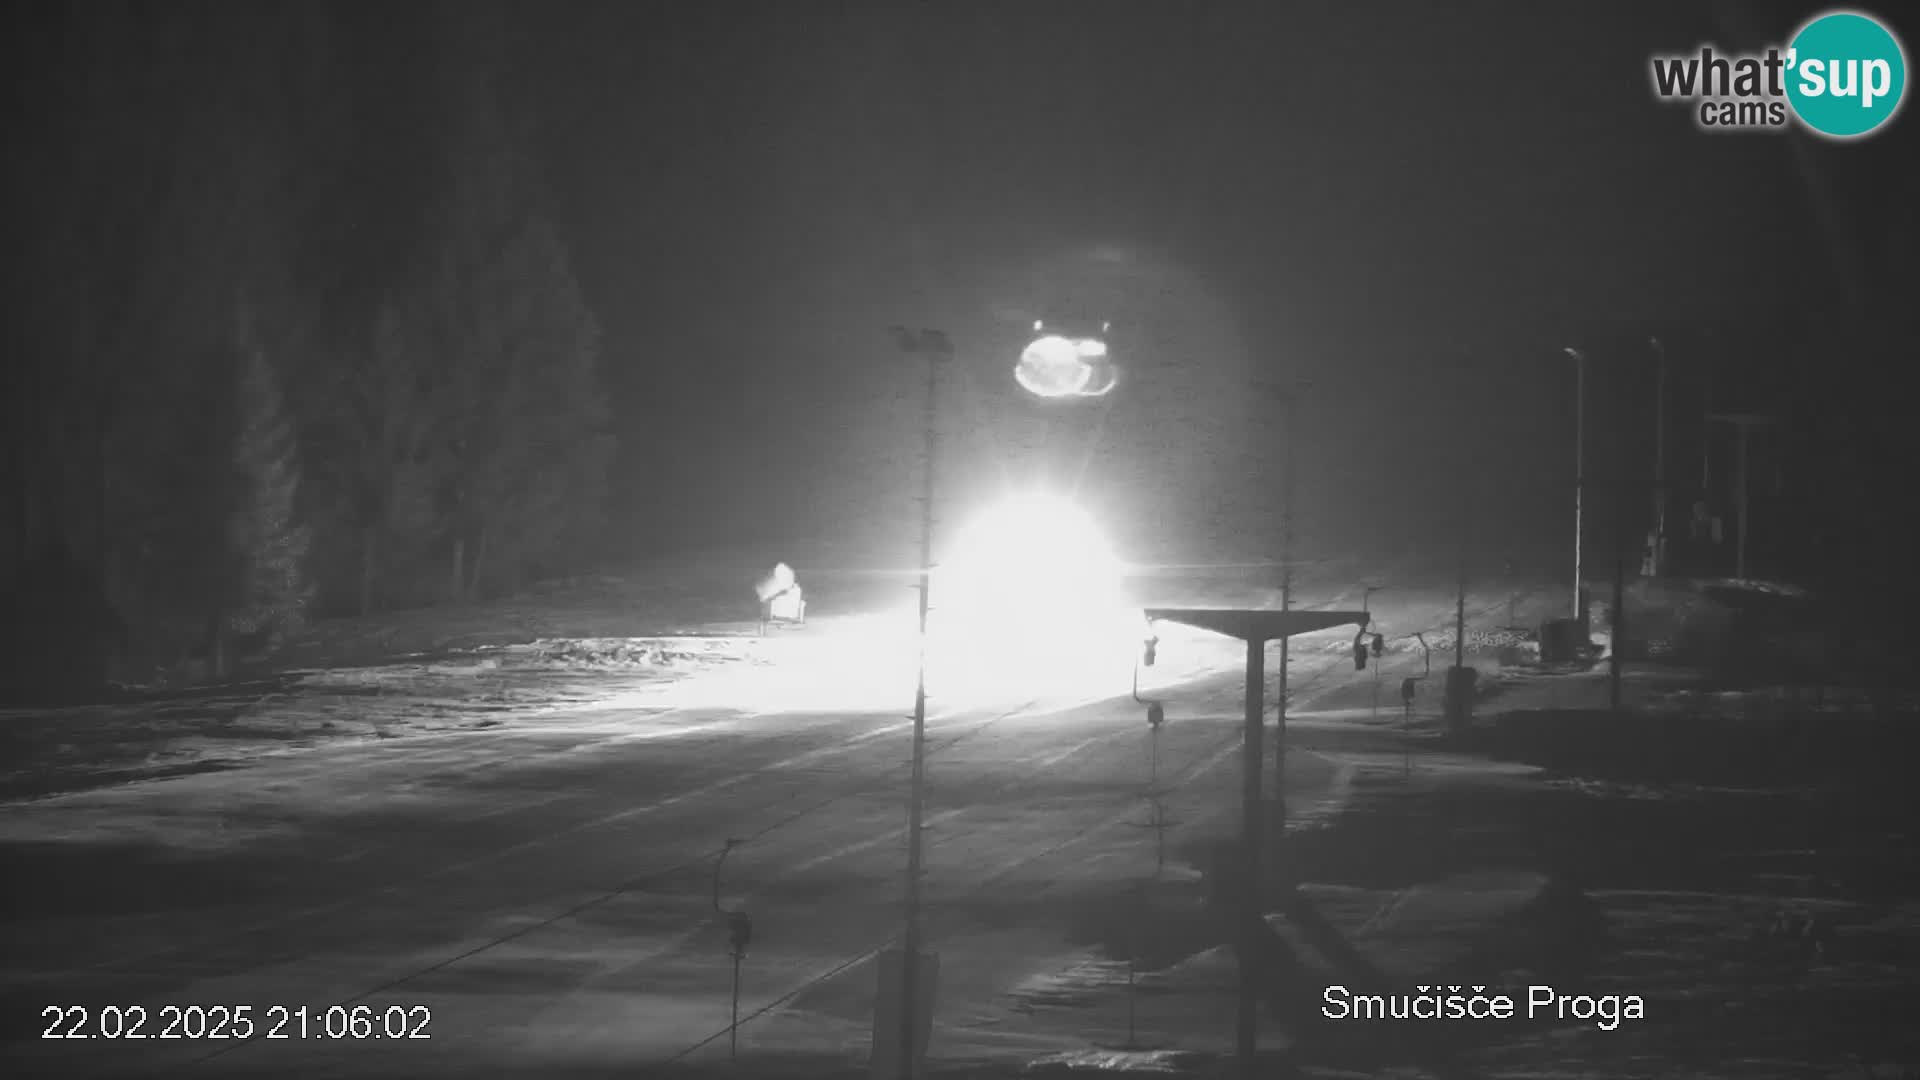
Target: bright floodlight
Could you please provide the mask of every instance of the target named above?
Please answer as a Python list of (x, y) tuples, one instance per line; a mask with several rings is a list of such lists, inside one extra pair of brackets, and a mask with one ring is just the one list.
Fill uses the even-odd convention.
[(1126, 606), (1122, 565), (1091, 518), (1069, 501), (1032, 494), (1002, 503), (970, 522), (937, 575), (933, 600), (937, 627), (929, 663), (976, 690), (989, 683), (1031, 679), (1037, 675), (1075, 679), (1093, 672), (1116, 677), (1139, 646), (1139, 611)]
[(1075, 340), (1057, 335), (1047, 335), (1037, 338), (1025, 348), (1015, 368), (1016, 379), (1027, 391), (1045, 398), (1077, 396), (1084, 391), (1092, 373)]
[(972, 521), (962, 534), (947, 568), (953, 584), (966, 589), (966, 596), (1031, 605), (1036, 600), (1052, 604), (1085, 601), (1118, 586), (1119, 564), (1091, 518), (1067, 500), (1030, 494), (1004, 502)]
[(1118, 368), (1105, 359), (1103, 347), (1101, 358), (1088, 363), (1088, 379), (1080, 392), (1080, 396), (1093, 397), (1103, 396), (1112, 390), (1117, 384)]

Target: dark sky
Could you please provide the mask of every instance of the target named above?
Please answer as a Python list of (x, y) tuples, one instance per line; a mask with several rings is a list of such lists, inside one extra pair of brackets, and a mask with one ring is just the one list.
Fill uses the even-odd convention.
[[(1794, 398), (1820, 350), (1861, 351), (1837, 329), (1912, 315), (1912, 117), (1868, 142), (1840, 146), (1773, 134), (1708, 136), (1648, 91), (1649, 53), (1779, 41), (1813, 8), (1787, 5), (951, 3), (947, 4), (574, 4), (524, 9), (530, 94), (542, 117), (552, 180), (585, 286), (606, 330), (607, 361), (628, 437), (623, 481), (640, 530), (658, 538), (738, 525), (769, 504), (804, 533), (899, 510), (914, 450), (911, 383), (883, 333), (892, 322), (947, 328), (980, 387), (1010, 364), (1022, 314), (1079, 305), (1116, 321), (1116, 349), (1141, 372), (1133, 398), (1114, 404), (1091, 486), (1137, 547), (1222, 551), (1272, 504), (1274, 428), (1249, 388), (1262, 379), (1312, 378), (1300, 428), (1302, 532), (1328, 548), (1437, 532), (1456, 490), (1494, 534), (1530, 535), (1561, 514), (1573, 389), (1560, 346), (1579, 339), (1637, 372), (1648, 326), (1668, 332), (1677, 365), (1717, 355), (1724, 389)], [(1634, 432), (1637, 375), (1614, 374), (1615, 429)], [(1005, 442), (985, 442), (1001, 476), (1022, 474)], [(990, 393), (970, 408), (1017, 412)], [(1095, 415), (1062, 420), (1090, 434)], [(981, 418), (948, 418), (964, 434)]]

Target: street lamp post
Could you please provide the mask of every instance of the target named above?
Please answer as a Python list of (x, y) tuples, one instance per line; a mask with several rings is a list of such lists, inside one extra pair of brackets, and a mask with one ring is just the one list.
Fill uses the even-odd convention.
[[(1295, 471), (1297, 440), (1297, 398), (1299, 387), (1278, 392), (1282, 411), (1284, 454), (1282, 473), (1281, 606), (1283, 612), (1292, 610)], [(1290, 653), (1290, 638), (1284, 635), (1279, 639), (1278, 680), (1271, 843), (1276, 851), (1285, 844), (1287, 812), (1284, 800), (1286, 767)], [(1284, 874), (1288, 869), (1283, 861), (1276, 859), (1274, 869)]]
[(1666, 423), (1668, 369), (1666, 352), (1663, 342), (1656, 336), (1649, 339), (1656, 358), (1656, 409), (1654, 503), (1654, 534), (1650, 568), (1655, 576), (1664, 574), (1666, 568), (1668, 491), (1666, 477)]
[(1563, 351), (1575, 361), (1576, 373), (1575, 473), (1574, 494), (1574, 546), (1573, 617), (1584, 623), (1586, 613), (1582, 598), (1583, 580), (1582, 565), (1583, 509), (1585, 483), (1584, 466), (1584, 430), (1586, 383), (1586, 352), (1569, 346)]
[(922, 520), (918, 593), (918, 669), (914, 711), (908, 817), (908, 862), (905, 886), (903, 946), (901, 968), (899, 1056), (901, 1080), (909, 1080), (916, 1075), (919, 1056), (918, 1021), (923, 939), (922, 892), (924, 845), (926, 682), (931, 579), (939, 369), (941, 362), (951, 358), (952, 348), (943, 332), (922, 329), (911, 331), (896, 326), (892, 331), (903, 352), (927, 357), (927, 378), (923, 408), (924, 439), (922, 485)]
[[(942, 331), (895, 326), (889, 329), (901, 352), (927, 358), (927, 377), (923, 410), (924, 444), (921, 490), (922, 513), (918, 591), (918, 668), (914, 710), (908, 813), (908, 855), (905, 888), (897, 1040), (898, 1076), (910, 1080), (920, 1072), (920, 1014), (930, 1008), (922, 993), (932, 985), (926, 974), (935, 958), (924, 954), (923, 893), (927, 677), (937, 449), (939, 368), (953, 357), (953, 346)], [(1022, 354), (1015, 368), (1016, 382), (1040, 397), (1097, 397), (1106, 395), (1116, 383), (1104, 336), (1109, 326), (1101, 324), (1100, 334), (1072, 337), (1044, 333), (1043, 325), (1035, 323), (1036, 337)], [(876, 1024), (874, 1073), (879, 1075), (887, 1062), (880, 1056), (882, 1024)]]

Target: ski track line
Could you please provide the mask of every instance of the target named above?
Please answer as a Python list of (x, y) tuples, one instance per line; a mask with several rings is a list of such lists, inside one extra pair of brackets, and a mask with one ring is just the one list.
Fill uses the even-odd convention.
[[(1116, 815), (1102, 818), (1047, 847), (1001, 864), (995, 872), (974, 882), (975, 890), (998, 882), (1023, 866), (1050, 856), (1091, 836), (1131, 821), (1133, 810), (1129, 808)], [(845, 960), (832, 963), (820, 974), (811, 976), (740, 1018), (740, 1027), (776, 1009), (815, 986), (879, 954), (895, 941), (895, 935), (890, 935), (880, 943)], [(1181, 772), (1174, 787), (1183, 787), (1203, 777), (1243, 749), (1242, 743), (1237, 737)], [(680, 1061), (725, 1035), (729, 1029), (724, 1027), (655, 1064), (662, 1066)], [(889, 835), (898, 835), (905, 830), (894, 830)]]
[(1036, 768), (1044, 770), (1056, 766), (1096, 743), (1111, 737), (1115, 733), (1109, 732), (1083, 740), (1065, 749), (1052, 754), (1034, 763)]
[[(854, 842), (780, 871), (762, 882), (780, 881), (828, 862), (905, 837), (907, 830), (903, 825)], [(1052, 702), (1036, 710), (1033, 702), (974, 724), (967, 731), (944, 744), (942, 749), (978, 731), (1008, 718), (1022, 716), (1030, 718), (1051, 715), (1099, 703), (1103, 698), (1060, 703)], [(852, 790), (840, 793), (761, 830), (757, 836), (781, 827), (802, 816), (846, 799), (872, 793), (875, 789), (871, 784), (861, 784)], [(923, 821), (923, 828), (931, 828), (981, 809), (999, 805), (995, 798), (977, 800), (970, 805), (936, 813)], [(1096, 743), (1126, 738), (1134, 733), (1116, 727), (1075, 745), (1070, 752), (1076, 752)], [(1025, 777), (1005, 779), (992, 790), (997, 793), (1013, 789), (1025, 782)], [(967, 836), (977, 835), (977, 831), (937, 838), (931, 846), (936, 847)], [(656, 872), (654, 876), (687, 866), (698, 860), (684, 860), (665, 870)], [(1030, 767), (1025, 772), (1030, 776), (1041, 770)]]
[[(679, 794), (649, 806), (623, 811), (599, 820), (620, 820), (692, 798), (737, 786), (758, 773), (830, 756), (874, 737), (911, 726), (910, 721), (858, 734), (831, 747), (818, 748), (763, 767), (751, 773), (741, 774)], [(1005, 877), (1022, 866), (1047, 857), (1090, 836), (1114, 827), (1131, 819), (1131, 808), (1093, 822), (1057, 843), (1009, 862), (977, 885), (989, 884)], [(791, 868), (778, 876), (784, 878), (808, 868), (873, 847), (904, 835), (905, 828), (896, 828), (845, 846)], [(1205, 775), (1243, 749), (1238, 737), (1227, 740), (1222, 747), (1182, 772), (1176, 786), (1184, 786)], [(741, 1022), (763, 1015), (811, 986), (876, 954), (885, 947), (884, 943), (850, 960), (837, 964), (824, 975), (813, 978), (764, 1006)], [(440, 876), (466, 864), (481, 864), (511, 852), (594, 826), (596, 821), (572, 828), (435, 871), (426, 877)], [(1024, 713), (1033, 703), (972, 723), (968, 731), (943, 744), (947, 747), (1002, 720)], [(672, 951), (698, 935), (705, 926), (704, 921), (646, 952), (650, 956)], [(804, 815), (868, 790), (864, 787), (851, 792), (838, 794), (799, 813)], [(1093, 743), (1122, 736), (1124, 732), (1117, 730), (1077, 743), (1067, 753), (1075, 753)], [(1084, 706), (1105, 699), (1094, 699), (1049, 708), (1035, 715), (1046, 715)], [(931, 824), (951, 819), (980, 806), (976, 805), (937, 814)], [(714, 1039), (710, 1037), (672, 1059), (676, 1060)], [(790, 818), (765, 830), (780, 827), (794, 818)], [(942, 730), (962, 725), (942, 725)], [(1063, 759), (1067, 754), (1055, 754), (1054, 758)]]
[[(677, 738), (730, 726), (731, 722), (715, 722), (662, 733), (637, 734), (627, 733), (588, 741), (510, 762), (517, 767), (532, 765), (560, 755), (596, 751), (615, 744), (632, 741)], [(447, 820), (453, 824), (465, 824), (567, 801), (578, 801), (598, 797), (593, 791), (566, 790), (547, 797), (501, 805), (477, 813)], [(859, 732), (843, 738), (832, 747), (818, 748), (808, 753), (840, 752), (852, 749), (872, 739), (897, 732), (910, 725), (897, 723)], [(766, 771), (804, 767), (791, 759), (761, 767)], [(432, 775), (464, 775), (461, 769), (446, 769)], [(665, 714), (699, 712), (696, 708), (670, 710)]]
[[(630, 879), (613, 890), (598, 894), (592, 899), (542, 920), (534, 926), (492, 941), (398, 978), (389, 980), (373, 990), (361, 992), (344, 1003), (357, 1002), (377, 993), (386, 993), (426, 973), (446, 970), (510, 941), (520, 939), (530, 932), (537, 933), (569, 918), (579, 911), (631, 890), (636, 882), (647, 878)], [(1099, 703), (1105, 699), (1081, 699), (1065, 703), (1051, 703), (1036, 711), (1031, 711), (1038, 702), (1028, 702), (971, 724), (966, 731), (942, 744), (943, 749), (1008, 718), (1021, 715), (1046, 716)], [(872, 785), (861, 785), (850, 791), (841, 792), (790, 815), (753, 835), (763, 835), (828, 806), (873, 791)], [(657, 956), (674, 950), (695, 938), (709, 922), (704, 920), (647, 951), (646, 956)], [(847, 846), (814, 862), (822, 862), (874, 846), (889, 839), (905, 835), (905, 828), (897, 828)], [(245, 1046), (245, 1041), (224, 1046), (198, 1059), (194, 1063), (206, 1062)], [(693, 865), (703, 859), (688, 859), (647, 876), (651, 878)], [(940, 819), (950, 819), (980, 805), (977, 804), (936, 815)], [(1117, 729), (1100, 738), (1118, 738), (1126, 733)], [(784, 879), (796, 871), (790, 869), (776, 876), (775, 880)], [(1042, 858), (1057, 847), (1036, 854), (1030, 858)], [(858, 960), (839, 965), (838, 971), (850, 966)], [(893, 725), (893, 730), (912, 725), (910, 723)], [(1009, 781), (1001, 787), (1011, 786), (1019, 781)], [(943, 725), (943, 730), (962, 724)]]
[[(907, 832), (906, 826), (892, 828), (791, 865), (768, 877), (761, 876), (761, 886), (787, 879), (831, 862), (904, 838)], [(631, 960), (570, 990), (568, 996), (589, 992), (592, 986), (640, 961), (656, 959), (674, 953), (700, 935), (711, 921), (702, 921), (639, 953)], [(931, 829), (995, 803), (978, 803), (932, 814), (923, 821), (923, 828)], [(1075, 751), (1101, 741), (1122, 737), (1127, 732), (1114, 730), (1084, 741), (1074, 747)], [(1048, 709), (1031, 715), (1042, 715), (1086, 705), (1082, 702)], [(935, 840), (933, 847), (962, 838), (958, 836), (947, 836)], [(763, 892), (747, 893), (744, 902), (760, 898)], [(1020, 781), (1008, 781), (1001, 788), (1015, 786)], [(869, 790), (864, 788), (850, 794), (859, 794)], [(1005, 715), (1022, 715), (1023, 711)], [(839, 801), (840, 796), (828, 802)]]
[[(889, 829), (785, 868), (770, 876), (761, 876), (762, 885), (780, 881), (827, 863), (905, 837), (907, 829), (903, 826)], [(1045, 716), (1099, 702), (1080, 701), (1063, 704), (1054, 703), (1036, 711), (1030, 711), (1031, 705), (999, 714), (986, 721), (976, 723), (967, 731), (947, 744), (1013, 716)], [(872, 784), (861, 784), (851, 790), (838, 793), (753, 834), (758, 836), (782, 827), (796, 819), (843, 800), (873, 793), (876, 789)], [(991, 798), (953, 809), (937, 812), (923, 821), (923, 827), (928, 829), (998, 803)], [(1131, 732), (1117, 728), (1077, 744), (1076, 751), (1098, 742), (1126, 738)], [(669, 952), (698, 933), (701, 926), (697, 925), (655, 951), (654, 955)], [(654, 877), (693, 865), (701, 858), (683, 860), (649, 876)], [(1002, 782), (993, 791), (999, 792), (1018, 787), (1026, 779), (1012, 778)], [(931, 846), (935, 847), (977, 833), (965, 833), (937, 838)], [(1028, 775), (1037, 771), (1029, 768)]]
[[(992, 872), (976, 881), (976, 887), (999, 881), (1024, 865), (1057, 852), (1091, 835), (1114, 828), (1131, 821), (1138, 808), (1131, 804), (1116, 814), (1104, 817), (1070, 835), (1052, 846), (1001, 864)], [(1171, 786), (1172, 790), (1184, 787), (1215, 769), (1224, 761), (1242, 751), (1243, 745), (1239, 738), (1235, 737), (1200, 761), (1181, 771), (1177, 780)]]
[[(86, 973), (117, 970), (213, 944), (236, 941), (250, 934), (342, 910), (376, 897), (394, 894), (576, 834), (650, 814), (669, 807), (734, 788), (765, 773), (799, 767), (840, 754), (870, 740), (910, 728), (913, 722), (908, 720), (865, 730), (826, 746), (807, 751), (641, 806), (622, 810), (450, 864), (340, 900), (309, 906), (187, 944), (178, 944), (77, 967), (35, 974), (40, 981), (51, 981)], [(942, 749), (1034, 705), (1030, 703), (972, 724), (969, 729), (937, 748)], [(1106, 698), (1087, 698), (1052, 706), (1034, 715), (1050, 715), (1093, 704)], [(483, 817), (558, 801), (565, 796), (545, 798), (533, 804), (523, 803), (486, 812)], [(1199, 775), (1239, 748), (1233, 742), (1203, 765)], [(488, 738), (488, 745), (524, 737), (525, 732), (503, 733)], [(584, 744), (547, 752), (543, 757), (576, 751)], [(939, 724), (936, 730), (943, 732), (966, 725), (957, 722)], [(835, 796), (815, 809), (862, 792), (856, 791)], [(597, 741), (595, 745), (631, 738), (628, 733)], [(1076, 753), (1098, 737), (1071, 749)], [(965, 710), (941, 719), (956, 720)], [(439, 775), (457, 771), (441, 768)]]
[[(885, 843), (904, 838), (909, 830), (904, 826), (900, 826), (845, 845), (788, 867), (770, 880), (777, 881), (799, 874), (844, 857), (866, 851)], [(923, 829), (931, 829), (978, 807), (965, 807), (927, 815), (922, 822)], [(747, 894), (752, 897), (760, 894)]]
[[(779, 881), (843, 857), (861, 852), (906, 836), (907, 828), (901, 825), (785, 868), (768, 881)], [(1066, 757), (1098, 743), (1124, 738), (1138, 733), (1118, 728), (1079, 742), (1069, 749), (1026, 768), (1024, 776), (1006, 779), (992, 789), (992, 796), (1017, 788), (1030, 777), (1050, 767)], [(923, 820), (922, 828), (929, 829), (983, 809), (995, 808), (1001, 804), (995, 796), (977, 799), (968, 805), (931, 814)], [(936, 847), (978, 833), (970, 832), (941, 837), (929, 846)], [(1029, 715), (1047, 715), (1043, 712)]]
[(1353, 936), (1360, 937), (1367, 935), (1393, 916), (1408, 899), (1424, 889), (1423, 885), (1416, 884), (1402, 887), (1396, 890), (1379, 905), (1360, 927), (1355, 930)]
[[(624, 741), (690, 733), (699, 729), (684, 729), (662, 734), (621, 733), (586, 740), (553, 749), (461, 765), (462, 760), (477, 757), (494, 748), (503, 749), (514, 744), (563, 734), (566, 729), (545, 732), (534, 726), (505, 727), (478, 721), (470, 724), (411, 731), (405, 735), (385, 736), (376, 731), (357, 734), (293, 733), (278, 742), (288, 743), (307, 737), (323, 740), (320, 746), (273, 745), (251, 757), (239, 759), (234, 768), (245, 768), (270, 761), (283, 762), (299, 758), (351, 757), (375, 752), (375, 746), (409, 750), (405, 759), (372, 763), (369, 773), (387, 773), (385, 765), (406, 767), (401, 775), (381, 782), (383, 787), (416, 784), (508, 766), (517, 766)], [(5, 801), (5, 804), (46, 805), (105, 792), (121, 791), (138, 785), (175, 780), (167, 776), (134, 776), (120, 782)], [(692, 708), (669, 708), (650, 713), (649, 720), (698, 711)], [(182, 764), (213, 763), (232, 759), (210, 754)], [(439, 744), (437, 749), (422, 751), (413, 748), (421, 744)], [(181, 739), (193, 738), (200, 733), (188, 731)], [(457, 745), (446, 745), (450, 736), (458, 741)]]
[[(176, 943), (137, 953), (125, 954), (91, 964), (36, 973), (28, 978), (51, 981), (105, 971), (120, 970), (220, 943), (232, 942), (251, 934), (324, 916), (365, 902), (373, 898), (392, 895), (541, 846), (572, 835), (615, 824), (737, 787), (766, 773), (795, 768), (842, 753), (876, 737), (911, 727), (910, 721), (856, 734), (831, 745), (810, 750), (641, 806), (630, 807), (424, 872), (401, 881), (379, 886), (345, 898), (288, 911), (188, 943)], [(975, 723), (980, 729), (997, 722), (1004, 717), (997, 716)], [(961, 724), (942, 724), (939, 730), (947, 731)], [(525, 805), (516, 803), (504, 809), (526, 809)]]

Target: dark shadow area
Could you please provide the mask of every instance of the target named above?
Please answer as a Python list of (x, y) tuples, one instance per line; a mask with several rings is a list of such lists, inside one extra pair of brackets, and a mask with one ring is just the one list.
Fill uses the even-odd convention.
[[(62, 689), (49, 691), (35, 700), (6, 703), (44, 708), (98, 705), (141, 705), (174, 704), (185, 706), (217, 701), (230, 697), (239, 698), (286, 692), (299, 683), (300, 675), (294, 672), (257, 673), (240, 679), (180, 686), (133, 686), (105, 683), (70, 685)], [(355, 688), (341, 687), (332, 692), (351, 693)], [(378, 693), (373, 688), (363, 692)]]
[(286, 858), (244, 858), (226, 854), (216, 859), (169, 857), (155, 847), (135, 844), (35, 842), (0, 845), (0, 870), (8, 882), (8, 907), (14, 918), (32, 919), (53, 916), (101, 918), (215, 908), (229, 904), (244, 904), (275, 894), (297, 861)]
[(1895, 652), (1901, 633), (1897, 609), (1887, 610), (1885, 595), (1821, 592), (1785, 585), (1741, 585), (1726, 579), (1638, 579), (1627, 590), (1627, 638), (1622, 656), (1634, 664), (1681, 665), (1706, 669), (1727, 686), (1817, 683), (1865, 686), (1906, 680), (1909, 666)]
[[(644, 1076), (652, 1080), (860, 1080), (871, 1080), (872, 1073), (865, 1064), (849, 1064), (846, 1056), (800, 1055), (771, 1059), (743, 1052), (739, 1062), (617, 1070), (559, 1070), (540, 1073), (561, 1080)], [(1015, 1080), (1019, 1078), (1061, 1078), (1100, 1075), (1149, 1075), (1180, 1080), (1220, 1080), (1237, 1075), (1233, 1061), (1212, 1054), (1192, 1053), (1161, 1059), (1165, 1066), (1150, 1073), (1118, 1073), (1109, 1069), (1092, 1069), (1042, 1063), (1027, 1065), (958, 1065), (929, 1062), (923, 1074), (929, 1080)], [(1262, 1076), (1285, 1077), (1284, 1062), (1279, 1054), (1262, 1054)]]
[[(186, 730), (195, 736), (214, 739), (261, 740), (293, 745), (307, 738), (303, 733), (246, 724), (246, 716), (264, 699), (294, 691), (299, 676), (286, 675), (194, 687), (138, 690), (109, 685), (76, 686), (31, 708), (41, 710), (9, 718), (0, 731), (0, 799), (22, 799), (90, 790), (138, 780), (165, 779), (234, 767), (237, 763), (216, 759), (174, 764), (163, 761), (162, 751)], [(329, 689), (336, 696), (378, 693), (377, 687)], [(115, 711), (128, 706), (141, 710), (135, 717)]]
[[(1896, 763), (1871, 772), (1878, 781), (1851, 781), (1843, 753), (1800, 768), (1837, 782), (1787, 791), (1692, 791), (1629, 797), (1577, 787), (1452, 787), (1396, 793), (1385, 783), (1326, 827), (1292, 832), (1284, 853), (1296, 881), (1384, 890), (1403, 888), (1468, 872), (1501, 869), (1545, 871), (1549, 883), (1536, 898), (1463, 939), (1464, 952), (1422, 976), (1438, 983), (1480, 985), (1523, 996), (1528, 985), (1638, 987), (1644, 951), (1681, 947), (1649, 937), (1644, 915), (1634, 938), (1623, 937), (1614, 913), (1595, 894), (1733, 898), (1723, 904), (1699, 900), (1702, 923), (1680, 930), (1688, 944), (1659, 970), (1668, 981), (1687, 983), (1687, 966), (1725, 964), (1755, 974), (1699, 973), (1767, 986), (1793, 978), (1811, 962), (1861, 962), (1910, 966), (1914, 957), (1874, 926), (1920, 888), (1912, 842), (1889, 832), (1890, 822), (1911, 820), (1916, 797), (1899, 778), (1901, 755), (1863, 737), (1840, 742)], [(1327, 1021), (1319, 1014), (1317, 994), (1335, 982), (1357, 993), (1410, 993), (1421, 979), (1403, 973), (1389, 980), (1307, 894), (1275, 894), (1273, 928), (1260, 939), (1268, 1010), (1298, 1039), (1301, 1063), (1368, 1072), (1414, 1065), (1443, 1076), (1480, 1074), (1450, 1065), (1513, 1035), (1507, 1025), (1402, 1022), (1375, 1024)], [(1778, 1031), (1801, 1002), (1767, 1003), (1750, 1015), (1729, 1013), (1725, 1000), (1686, 995), (1658, 1000), (1660, 1055), (1676, 1064), (1713, 1062), (1715, 1046), (1754, 1031)], [(1183, 858), (1209, 868), (1209, 889), (1231, 909), (1233, 845), (1184, 847)], [(1822, 938), (1804, 914), (1810, 902), (1851, 927)], [(1822, 1015), (1851, 1016), (1866, 1006), (1822, 1002)], [(1231, 924), (1223, 914), (1213, 926), (1216, 943), (1225, 941)], [(1546, 723), (1589, 724), (1595, 718), (1578, 714)]]
[(139, 781), (165, 780), (222, 771), (243, 766), (245, 762), (216, 759), (204, 759), (177, 765), (107, 768), (81, 772), (64, 770), (54, 767), (12, 775), (0, 780), (0, 800), (32, 799), (94, 790)]
[[(286, 859), (202, 859), (167, 857), (148, 846), (125, 844), (12, 843), (0, 848), (0, 874), (8, 883), (8, 913), (25, 920), (55, 917), (94, 919), (136, 918), (185, 911), (215, 911), (284, 894), (284, 879), (296, 866)], [(123, 957), (127, 964), (106, 963), (88, 972), (95, 992), (104, 1000), (137, 1001), (172, 990), (193, 977), (199, 963), (219, 963), (219, 956), (182, 940), (166, 950), (172, 962), (137, 963), (137, 957)], [(71, 977), (63, 978), (64, 989), (55, 985), (35, 986), (24, 978), (29, 970), (56, 971), (74, 962), (71, 956), (21, 944), (8, 959), (18, 981), (0, 996), (0, 1046), (38, 1036), (40, 1007), (71, 993)], [(273, 962), (271, 930), (245, 937), (237, 955), (246, 964), (260, 967)], [(185, 967), (174, 973), (167, 969), (184, 962)], [(221, 941), (223, 952), (236, 946)]]
[[(1379, 969), (1301, 890), (1274, 889), (1268, 902), (1273, 921), (1259, 925), (1255, 937), (1266, 1023), (1279, 1023), (1296, 1045), (1290, 1056), (1274, 1058), (1272, 1076), (1298, 1075), (1291, 1069), (1310, 1066), (1365, 1070), (1415, 1066), (1450, 1080), (1478, 1075), (1458, 1061), (1463, 1055), (1507, 1033), (1497, 1025), (1436, 1022), (1359, 1023), (1330, 1020), (1321, 1012), (1325, 987), (1342, 984), (1357, 994), (1410, 994), (1417, 980), (1395, 979)], [(1166, 883), (1078, 900), (1067, 916), (1067, 939), (1120, 961), (1132, 959), (1140, 973), (1160, 972), (1213, 947), (1236, 947), (1234, 845), (1217, 842), (1200, 849), (1208, 869), (1204, 883)], [(1597, 911), (1569, 877), (1515, 914), (1487, 928), (1473, 945), (1468, 964), (1481, 984), (1495, 986), (1511, 971), (1548, 971), (1569, 979), (1588, 969), (1605, 939)], [(1401, 861), (1387, 851), (1433, 850), (1447, 823), (1432, 828), (1421, 814), (1367, 814), (1364, 830), (1344, 825), (1296, 835), (1296, 839), (1330, 837), (1324, 845), (1289, 851), (1300, 876), (1317, 881), (1387, 887), (1376, 868)], [(1432, 863), (1422, 863), (1415, 878), (1404, 867), (1390, 877), (1405, 884), (1478, 865), (1473, 846), (1443, 846)], [(1457, 963), (1423, 977), (1458, 984), (1470, 974)], [(1358, 852), (1351, 861), (1326, 858), (1344, 850)], [(1179, 992), (1154, 985), (1149, 992)]]
[(1621, 710), (1524, 710), (1496, 716), (1456, 742), (1460, 748), (1502, 760), (1538, 766), (1556, 774), (1633, 783), (1771, 787), (1844, 779), (1850, 786), (1902, 787), (1905, 764), (1920, 747), (1920, 725), (1913, 716), (1880, 716), (1858, 712), (1809, 713), (1783, 710), (1771, 715), (1660, 715)]
[(1073, 945), (1098, 948), (1108, 958), (1119, 961), (1132, 960), (1138, 973), (1160, 971), (1224, 942), (1218, 917), (1189, 886), (1166, 886), (1147, 889), (1118, 889), (1106, 895), (1087, 898), (1072, 910), (1066, 929), (1066, 940)]
[(25, 564), (15, 576), (0, 587), (0, 704), (42, 705), (87, 698), (104, 690), (131, 646), (131, 632), (128, 623), (108, 599), (98, 574), (79, 560), (63, 545), (53, 545)]

